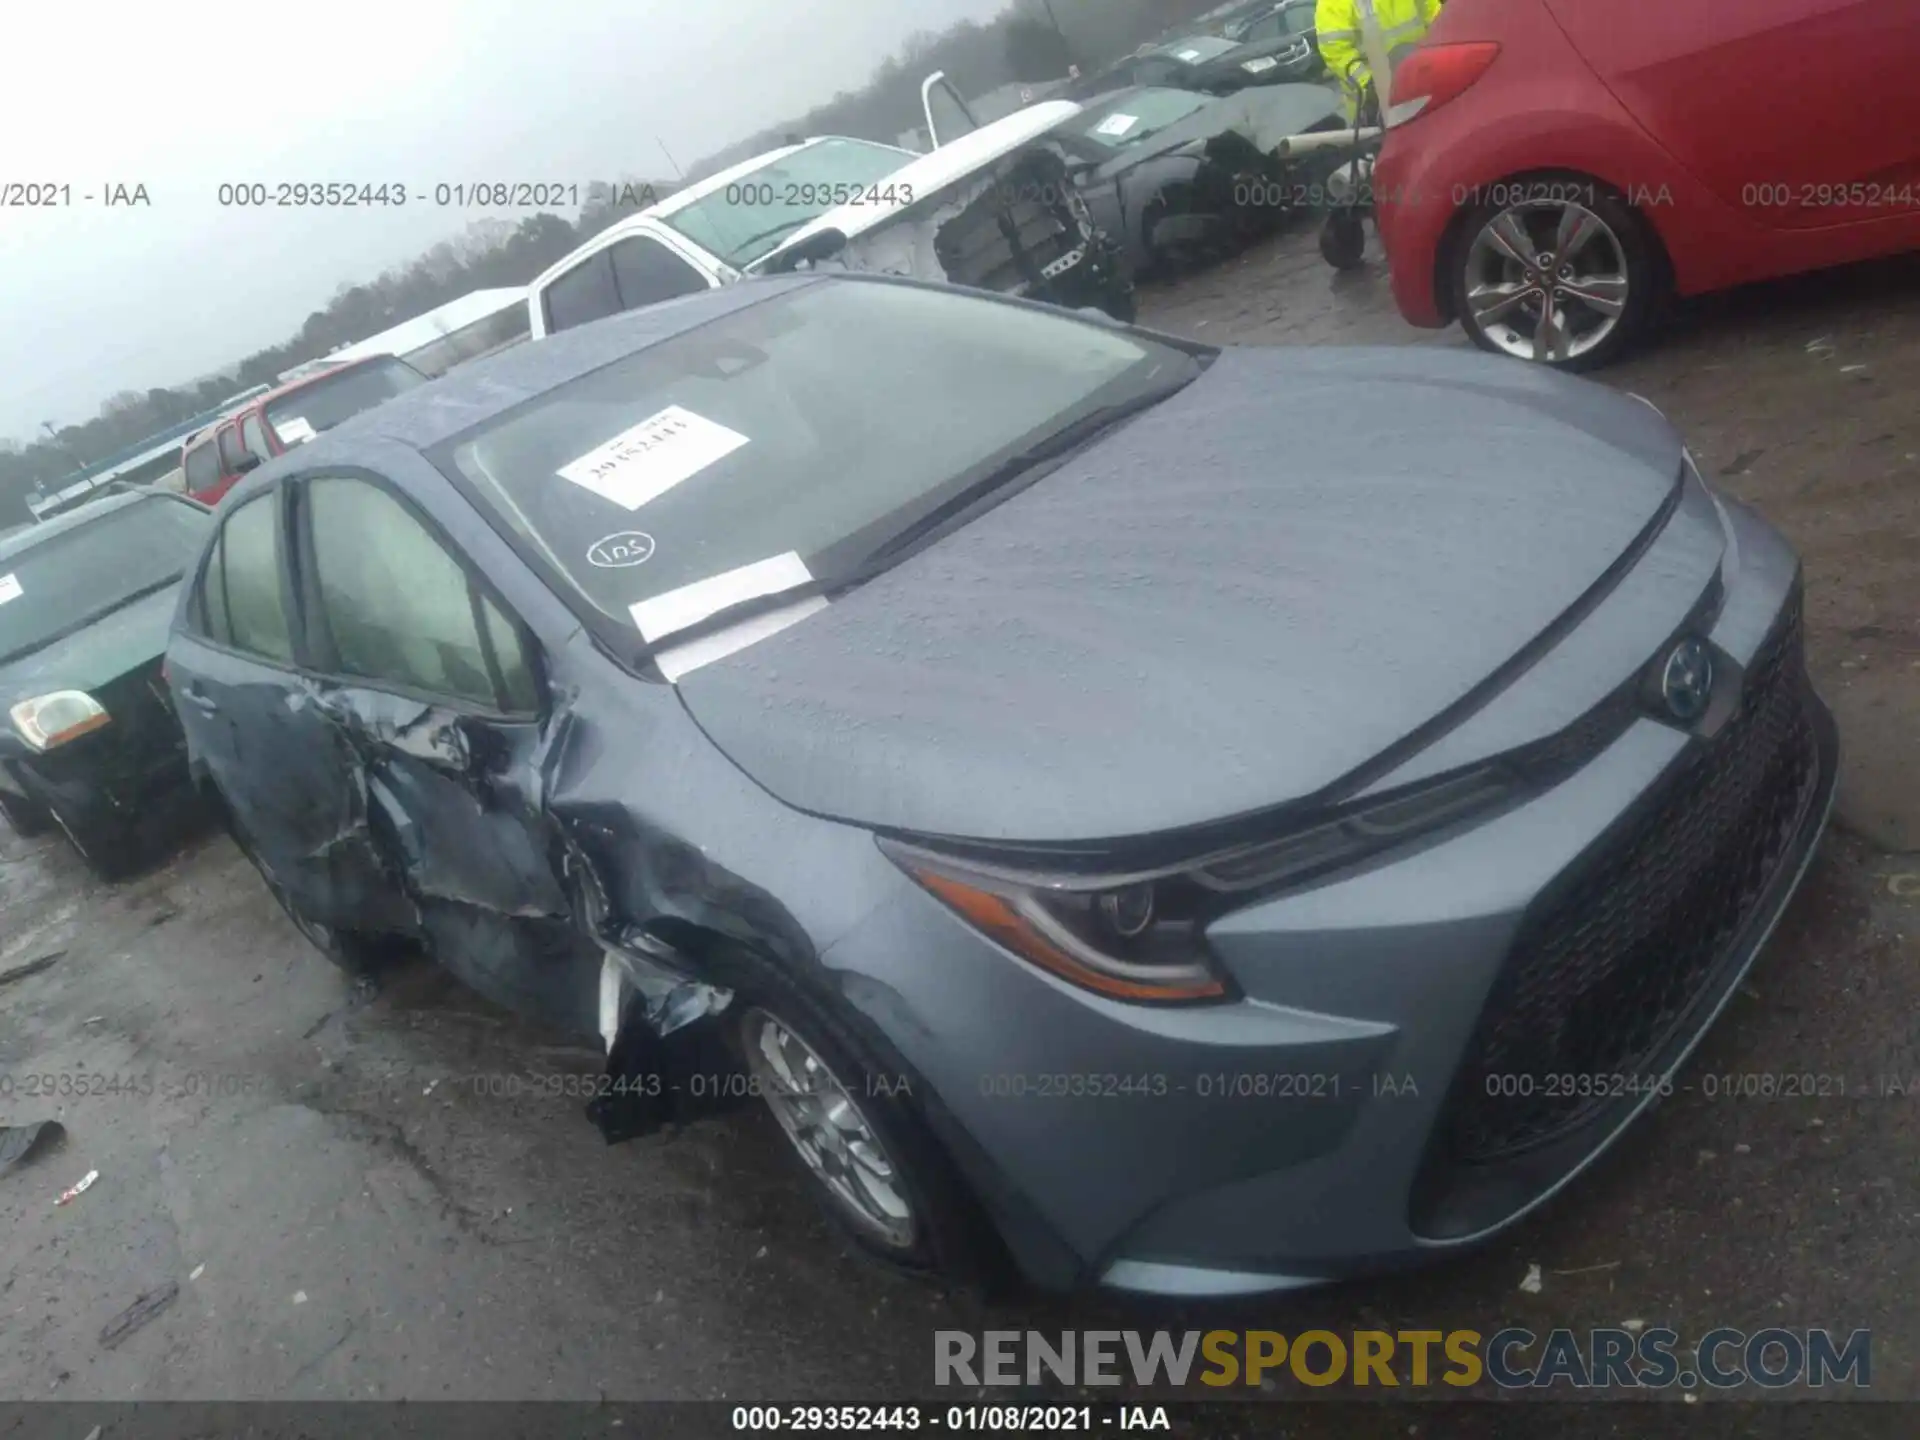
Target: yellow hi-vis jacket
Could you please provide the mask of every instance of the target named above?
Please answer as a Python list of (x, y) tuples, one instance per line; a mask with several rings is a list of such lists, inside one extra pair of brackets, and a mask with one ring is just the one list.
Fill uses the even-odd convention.
[(1398, 54), (1421, 41), (1441, 7), (1441, 0), (1317, 0), (1315, 19), (1317, 47), (1333, 78), (1340, 83), (1350, 120), (1356, 115), (1361, 92), (1371, 79), (1361, 28), (1363, 10), (1371, 12), (1385, 51), (1397, 61)]

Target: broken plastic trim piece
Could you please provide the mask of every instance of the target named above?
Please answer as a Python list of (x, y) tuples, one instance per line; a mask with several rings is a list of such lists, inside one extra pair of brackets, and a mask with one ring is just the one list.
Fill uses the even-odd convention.
[(738, 1104), (745, 1090), (726, 1082), (739, 1068), (722, 1035), (719, 1017), (733, 999), (731, 990), (683, 978), (652, 962), (641, 950), (672, 953), (651, 937), (638, 933), (617, 944), (597, 935), (604, 952), (599, 1001), (599, 1028), (608, 1051), (604, 1085), (585, 1111), (611, 1145)]

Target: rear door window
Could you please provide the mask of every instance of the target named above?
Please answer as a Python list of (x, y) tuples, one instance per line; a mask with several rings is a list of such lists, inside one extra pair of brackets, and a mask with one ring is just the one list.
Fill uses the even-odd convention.
[(195, 492), (207, 489), (217, 484), (221, 477), (221, 465), (213, 440), (209, 439), (187, 450), (184, 461), (185, 489)]
[(238, 425), (229, 424), (221, 428), (217, 436), (217, 447), (222, 471), (226, 474), (238, 474), (247, 454), (241, 442)]
[(545, 288), (543, 299), (548, 331), (557, 333), (619, 312), (622, 307), (609, 252), (602, 250), (558, 278)]
[(279, 498), (277, 490), (241, 505), (225, 522), (203, 578), (201, 610), (209, 637), (218, 643), (283, 664), (293, 663), (292, 637), (281, 585)]
[(636, 236), (619, 242), (610, 249), (614, 275), (623, 308), (631, 309), (711, 288), (704, 276), (687, 261), (656, 239), (646, 236)]
[(246, 450), (264, 462), (272, 458), (272, 451), (265, 435), (264, 426), (258, 411), (247, 415), (243, 420), (241, 438)]

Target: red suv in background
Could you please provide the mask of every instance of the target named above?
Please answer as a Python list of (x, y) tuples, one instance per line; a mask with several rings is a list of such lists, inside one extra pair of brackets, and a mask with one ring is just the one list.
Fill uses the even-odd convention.
[(256, 398), (209, 427), (190, 437), (182, 449), (185, 492), (202, 503), (213, 506), (244, 473), (356, 415), (426, 381), (427, 377), (403, 360), (388, 354), (345, 363), (300, 378)]
[(1920, 0), (1448, 0), (1426, 38), (1393, 74), (1389, 131), (1372, 176), (1376, 218), (1400, 312), (1415, 325), (1438, 327), (1457, 319), (1481, 348), (1576, 371), (1604, 364), (1630, 345), (1668, 294), (1691, 295), (1920, 247)]

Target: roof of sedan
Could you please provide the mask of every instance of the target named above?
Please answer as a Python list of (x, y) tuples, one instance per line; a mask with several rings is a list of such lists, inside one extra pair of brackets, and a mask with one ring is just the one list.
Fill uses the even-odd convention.
[(367, 442), (389, 442), (424, 451), (539, 396), (619, 360), (781, 293), (821, 282), (826, 276), (796, 275), (744, 281), (619, 314), (476, 360), (351, 418), (253, 472), (233, 493), (250, 493), (286, 469), (310, 469), (316, 458), (351, 464), (353, 451)]

